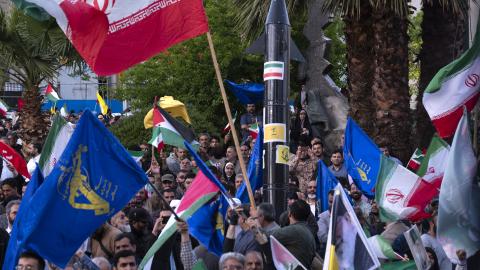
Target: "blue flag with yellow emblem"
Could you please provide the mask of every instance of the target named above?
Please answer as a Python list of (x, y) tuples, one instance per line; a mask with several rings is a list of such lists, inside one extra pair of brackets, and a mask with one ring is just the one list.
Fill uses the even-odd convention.
[(66, 148), (50, 174), (31, 199), (30, 206), (25, 213), (26, 219), (22, 226), (23, 242), (24, 249), (34, 251), (47, 260), (63, 268), (65, 267), (71, 257), (83, 242), (101, 225), (114, 214), (123, 208), (139, 189), (147, 183), (148, 179), (143, 171), (136, 163), (124, 147), (90, 111), (86, 111), (80, 120)]
[(345, 134), (345, 141), (343, 151), (345, 163), (348, 173), (355, 183), (364, 194), (369, 197), (374, 197), (375, 185), (377, 181), (380, 165), (381, 152), (377, 146), (350, 117), (347, 123)]
[[(253, 192), (260, 189), (263, 185), (263, 130), (260, 126), (258, 136), (253, 150), (250, 158), (247, 170), (248, 178)], [(247, 187), (244, 180), (236, 192), (236, 198), (240, 199), (241, 203), (249, 203), (249, 197)]]

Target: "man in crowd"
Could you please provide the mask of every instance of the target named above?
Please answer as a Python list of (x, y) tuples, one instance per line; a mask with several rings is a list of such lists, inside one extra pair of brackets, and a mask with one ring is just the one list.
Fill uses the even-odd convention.
[(129, 250), (135, 253), (136, 251), (136, 246), (134, 242), (135, 240), (131, 233), (122, 233), (118, 235), (117, 235), (114, 240), (114, 252), (117, 253), (123, 250)]
[(172, 152), (168, 158), (166, 160), (167, 165), (170, 172), (176, 175), (180, 170), (180, 161), (187, 157), (187, 152), (186, 150), (182, 148), (179, 148), (175, 151), (177, 152), (173, 151)]
[(226, 151), (226, 162), (224, 163), (228, 163), (229, 162), (235, 165), (234, 170), (236, 174), (241, 173), (241, 169), (240, 164), (238, 161), (238, 158), (237, 153), (234, 146), (229, 146)]
[(135, 258), (135, 254), (133, 251), (129, 250), (122, 250), (115, 254), (113, 260), (113, 269), (116, 270), (136, 270), (137, 268), (137, 263)]
[(33, 252), (28, 251), (24, 252), (20, 255), (16, 268), (16, 269), (21, 270), (41, 270), (45, 269), (45, 261), (37, 254)]
[(275, 231), (281, 227), (275, 222), (275, 210), (273, 205), (269, 203), (261, 203), (257, 208), (257, 216), (252, 219), (257, 219), (258, 223), (261, 227), (261, 228), (268, 236), (270, 235)]
[(302, 193), (306, 193), (307, 187), (309, 181), (315, 178), (314, 174), (316, 169), (316, 165), (315, 160), (312, 160), (308, 154), (310, 149), (304, 142), (300, 141), (298, 145), (297, 152), (295, 156), (290, 163), (289, 167), (289, 171), (295, 173), (299, 181), (299, 188)]
[(239, 253), (235, 252), (227, 252), (222, 255), (219, 262), (219, 269), (226, 270), (234, 269), (235, 270), (244, 270), (245, 260), (245, 256)]
[(263, 270), (264, 268), (262, 255), (260, 252), (254, 251), (249, 251), (245, 256), (245, 270)]
[[(13, 227), (13, 224), (19, 209), (21, 201), (19, 200), (13, 200), (7, 203), (6, 210), (5, 216), (2, 216), (2, 219), (0, 219), (0, 227), (1, 229), (5, 229), (10, 235)], [(3, 217), (6, 217), (6, 221), (5, 218)]]
[(147, 210), (140, 208), (135, 208), (130, 210), (128, 217), (130, 223), (132, 236), (134, 237), (134, 243), (136, 243), (136, 250), (135, 255), (139, 258), (143, 258), (148, 250), (157, 238), (148, 230), (148, 225), (151, 221), (151, 217)]
[(318, 217), (320, 208), (319, 202), (316, 195), (317, 189), (317, 181), (315, 180), (310, 180), (308, 183), (306, 197), (306, 201), (310, 207), (310, 209), (312, 213), (315, 217)]
[(331, 164), (328, 168), (332, 173), (339, 181), (342, 186), (347, 187), (348, 187), (348, 175), (347, 170), (344, 164), (344, 160), (342, 151), (340, 150), (336, 150), (332, 153), (331, 158)]
[(403, 166), (402, 162), (397, 158), (393, 156), (390, 155), (390, 152), (388, 147), (387, 146), (383, 146), (381, 147), (380, 148), (380, 149), (385, 156), (392, 160), (396, 163), (402, 166)]
[(320, 160), (324, 161), (324, 162), (328, 167), (330, 163), (329, 157), (328, 159), (327, 155), (324, 152), (324, 148), (323, 143), (319, 141), (315, 141), (312, 145), (312, 150), (313, 156), (316, 162), (317, 162)]
[(362, 214), (365, 219), (368, 219), (369, 216), (371, 211), (371, 205), (366, 198), (364, 198), (362, 193), (354, 183), (352, 183), (351, 186), (350, 191), (350, 195), (353, 201), (353, 207), (357, 207), (361, 210)]
[(240, 121), (242, 137), (242, 141), (246, 141), (250, 135), (249, 128), (254, 124), (261, 123), (262, 121), (261, 117), (260, 117), (255, 114), (255, 110), (256, 110), (255, 104), (247, 104), (246, 109), (246, 113), (241, 115)]

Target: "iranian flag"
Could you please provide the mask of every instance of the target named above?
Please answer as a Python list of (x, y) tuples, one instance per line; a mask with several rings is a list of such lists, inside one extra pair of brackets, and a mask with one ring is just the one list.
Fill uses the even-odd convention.
[(394, 221), (405, 218), (414, 221), (430, 216), (423, 211), (434, 196), (438, 195), (438, 188), (433, 184), (424, 180), (414, 173), (390, 159), (382, 155), (381, 160), (381, 164), (376, 187), (375, 199), (378, 203), (380, 207), (380, 216), (383, 221)]
[(276, 61), (270, 61), (264, 63), (264, 71), (263, 78), (264, 76), (264, 81), (271, 80), (283, 80), (284, 78), (284, 62)]
[(376, 235), (367, 239), (372, 250), (375, 253), (379, 259), (390, 260), (395, 260), (404, 259), (400, 256), (394, 251), (391, 244), (380, 235)]
[[(201, 171), (199, 171), (190, 188), (186, 192), (179, 205), (175, 210), (175, 211), (180, 218), (186, 221), (199, 209), (217, 195), (218, 191), (220, 191), (219, 187), (214, 183)], [(161, 247), (177, 230), (175, 217), (172, 215), (165, 226), (158, 238), (146, 254), (141, 263), (139, 269), (151, 269), (154, 255)]]
[(420, 149), (416, 148), (416, 149), (412, 156), (408, 162), (407, 164), (407, 168), (414, 172), (416, 172), (420, 167), (425, 156), (423, 152)]
[(4, 117), (5, 117), (9, 109), (8, 105), (2, 100), (0, 98), (0, 115)]
[(448, 155), (450, 150), (450, 146), (445, 141), (438, 137), (439, 136), (434, 135), (429, 146), (425, 155), (424, 161), (417, 172), (418, 175), (428, 182), (436, 184), (440, 188), (441, 181), (442, 181)]
[(466, 106), (468, 111), (472, 110), (477, 102), (480, 94), (480, 31), (477, 32), (471, 48), (464, 53), (461, 57), (439, 70), (430, 83), (425, 91), (423, 98), (423, 104), (439, 134), (443, 138), (451, 137), (454, 133), (463, 112), (463, 106)]
[(249, 133), (252, 138), (255, 139), (258, 137), (259, 129), (258, 123), (253, 123), (255, 124), (251, 124), (249, 128)]
[(45, 142), (39, 161), (39, 165), (45, 178), (49, 175), (52, 170), (54, 166), (61, 156), (74, 131), (74, 125), (68, 122), (61, 116), (58, 114), (54, 116), (53, 123)]
[[(229, 132), (231, 129), (230, 123), (228, 122), (226, 126), (224, 128), (222, 132), (224, 133), (224, 134)], [(232, 120), (232, 121), (234, 125), (237, 117), (237, 112), (235, 112), (235, 114)]]
[(208, 25), (206, 15), (203, 7), (202, 0), (86, 0), (79, 1), (63, 0), (29, 0), (27, 1), (42, 8), (57, 20), (58, 24), (84, 59), (95, 73), (102, 76), (116, 74), (161, 52), (178, 43), (208, 32)]
[(298, 259), (293, 256), (275, 237), (271, 235), (270, 238), (270, 242), (272, 254), (272, 259), (277, 270), (290, 270), (297, 269), (297, 267), (301, 267), (301, 268), (306, 270), (307, 268), (302, 265)]
[(11, 147), (5, 143), (0, 141), (0, 154), (2, 158), (13, 166), (19, 174), (26, 178), (30, 178), (31, 177), (28, 171), (26, 162), (21, 155), (17, 152)]
[(186, 127), (176, 119), (169, 115), (166, 111), (159, 107), (154, 108), (153, 117), (154, 126), (151, 140), (148, 142), (159, 149), (161, 149), (166, 144), (174, 146), (181, 148), (184, 148), (184, 140), (191, 144), (195, 146), (199, 145), (195, 139), (195, 135), (192, 130)]
[(47, 98), (47, 99), (53, 103), (55, 103), (60, 100), (60, 98), (58, 94), (53, 88), (51, 84), (48, 84), (48, 85), (45, 91), (45, 95)]

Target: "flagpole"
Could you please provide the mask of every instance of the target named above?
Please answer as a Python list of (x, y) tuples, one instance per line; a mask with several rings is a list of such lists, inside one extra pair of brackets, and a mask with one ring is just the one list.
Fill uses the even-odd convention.
[(249, 197), (251, 208), (256, 209), (256, 207), (252, 189), (246, 170), (246, 167), (242, 156), (238, 156), (241, 155), (240, 145), (238, 139), (237, 133), (232, 117), (230, 107), (228, 101), (223, 83), (223, 81), (220, 70), (215, 51), (211, 35), (209, 31), (207, 33), (207, 37), (209, 45), (217, 79), (220, 89), (227, 116), (231, 129), (233, 137), (238, 160), (240, 163), (241, 170), (245, 181)]

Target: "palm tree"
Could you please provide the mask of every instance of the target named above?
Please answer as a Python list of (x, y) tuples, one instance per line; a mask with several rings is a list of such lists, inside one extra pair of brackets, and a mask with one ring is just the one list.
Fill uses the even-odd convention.
[(12, 81), (23, 86), (24, 90), (23, 94), (24, 106), (20, 114), (19, 120), (20, 126), (19, 135), (25, 142), (43, 142), (49, 127), (49, 118), (47, 114), (41, 112), (42, 97), (39, 90), (39, 85), (43, 82), (50, 81), (55, 78), (59, 69), (64, 66), (69, 65), (74, 66), (77, 70), (83, 66), (79, 56), (66, 37), (53, 19), (42, 22), (37, 21), (23, 14), (14, 8), (9, 15), (0, 12), (0, 75), (2, 79)]

